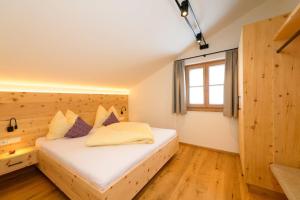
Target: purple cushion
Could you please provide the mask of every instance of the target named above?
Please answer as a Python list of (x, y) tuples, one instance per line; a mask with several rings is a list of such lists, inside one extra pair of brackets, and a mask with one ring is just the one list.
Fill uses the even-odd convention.
[(65, 137), (71, 138), (75, 138), (85, 136), (89, 133), (92, 128), (90, 125), (89, 125), (79, 117), (78, 117), (75, 122), (73, 126), (71, 128), (65, 135)]
[(107, 126), (114, 123), (119, 123), (120, 122), (117, 118), (113, 112), (109, 115), (109, 116), (103, 123), (104, 126)]

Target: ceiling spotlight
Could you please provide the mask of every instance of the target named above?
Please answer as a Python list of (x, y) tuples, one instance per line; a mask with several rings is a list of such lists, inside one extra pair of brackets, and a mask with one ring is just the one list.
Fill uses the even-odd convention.
[(188, 0), (184, 0), (184, 2), (183, 0), (180, 6), (181, 15), (182, 17), (186, 17), (188, 14), (189, 3)]
[(182, 17), (186, 17), (188, 14), (188, 12), (186, 11), (182, 11), (181, 14)]
[(201, 32), (196, 35), (196, 39), (198, 43), (202, 43), (201, 42), (203, 38), (203, 36)]

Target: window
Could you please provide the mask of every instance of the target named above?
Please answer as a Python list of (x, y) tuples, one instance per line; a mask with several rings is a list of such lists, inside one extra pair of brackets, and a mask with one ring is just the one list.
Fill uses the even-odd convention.
[(190, 65), (186, 66), (187, 96), (188, 110), (219, 111), (223, 110), (224, 83), (225, 71), (225, 60), (218, 60), (220, 61), (215, 61), (197, 64)]

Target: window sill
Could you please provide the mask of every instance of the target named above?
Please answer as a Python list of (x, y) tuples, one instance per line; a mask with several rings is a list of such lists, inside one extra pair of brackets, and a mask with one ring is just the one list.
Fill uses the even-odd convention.
[(188, 106), (187, 111), (192, 111), (207, 112), (223, 112), (223, 107), (189, 107)]

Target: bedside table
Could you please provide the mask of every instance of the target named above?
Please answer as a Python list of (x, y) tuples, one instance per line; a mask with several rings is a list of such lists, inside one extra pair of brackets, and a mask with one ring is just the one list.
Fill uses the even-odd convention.
[(13, 154), (6, 153), (2, 154), (0, 154), (0, 175), (6, 174), (17, 170), (28, 166), (36, 164), (38, 162), (37, 157), (37, 149), (34, 147), (27, 147), (29, 148), (16, 149), (16, 152)]

